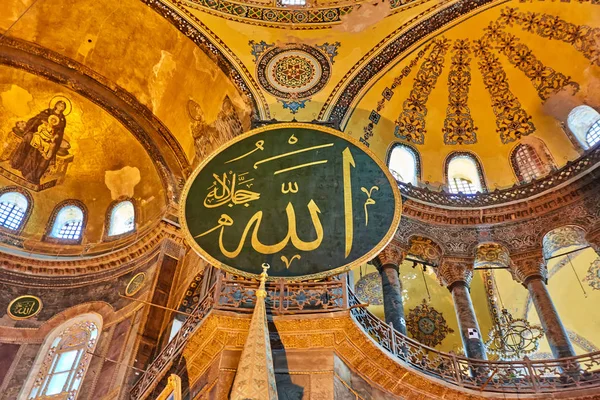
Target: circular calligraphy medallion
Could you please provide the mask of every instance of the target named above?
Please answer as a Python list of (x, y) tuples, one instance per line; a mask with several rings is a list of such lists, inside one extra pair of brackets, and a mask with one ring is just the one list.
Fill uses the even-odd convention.
[(18, 297), (11, 301), (7, 309), (7, 312), (10, 317), (15, 320), (21, 320), (30, 318), (36, 315), (41, 311), (42, 307), (42, 303), (41, 299), (35, 296), (28, 295)]
[(145, 273), (141, 272), (132, 277), (127, 286), (125, 290), (126, 297), (127, 296), (132, 296), (136, 294), (142, 287), (145, 280)]
[(381, 277), (378, 272), (374, 272), (365, 275), (358, 280), (355, 285), (355, 291), (356, 295), (361, 302), (369, 303), (371, 305), (383, 305), (383, 297), (382, 290)]
[(328, 82), (331, 72), (331, 66), (328, 57), (319, 50), (307, 45), (298, 44), (293, 46), (277, 47), (267, 50), (261, 57), (257, 63), (257, 77), (260, 84), (266, 91), (278, 98), (300, 100), (308, 98), (322, 89)]
[(341, 273), (374, 257), (392, 238), (398, 226), (401, 213), (401, 202), (397, 184), (384, 164), (367, 149), (339, 131), (310, 124), (290, 123), (265, 126), (237, 137), (220, 148), (198, 166), (184, 187), (180, 219), (189, 243), (208, 263), (238, 275), (256, 277), (262, 272), (262, 263), (269, 263), (269, 279), (317, 279)]

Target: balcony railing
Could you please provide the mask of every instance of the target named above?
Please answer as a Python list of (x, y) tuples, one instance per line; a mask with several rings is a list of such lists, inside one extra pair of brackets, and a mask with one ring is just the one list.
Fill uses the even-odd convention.
[[(512, 393), (546, 393), (565, 392), (581, 389), (600, 389), (600, 351), (575, 357), (549, 360), (495, 361), (477, 360), (438, 351), (403, 335), (369, 312), (346, 285), (346, 279), (323, 282), (287, 283), (282, 281), (269, 283), (267, 287), (267, 312), (278, 315), (343, 311), (350, 310), (353, 319), (368, 336), (389, 354), (402, 363), (433, 377), (466, 389), (489, 392)], [(247, 313), (252, 312), (255, 299), (255, 290), (259, 287), (257, 282), (230, 279), (220, 276), (215, 284), (186, 321), (178, 333), (155, 359), (131, 390), (131, 397), (136, 400), (144, 398), (166, 373), (173, 363), (181, 353), (187, 342), (211, 309), (217, 309)]]
[(449, 193), (444, 191), (434, 191), (427, 188), (420, 188), (408, 183), (397, 181), (401, 194), (407, 198), (436, 205), (455, 207), (481, 207), (492, 206), (515, 201), (523, 200), (542, 193), (576, 177), (595, 166), (600, 160), (600, 145), (596, 145), (577, 160), (570, 162), (560, 169), (555, 171), (543, 178), (524, 184), (505, 189), (498, 189), (491, 192), (478, 193), (470, 195)]

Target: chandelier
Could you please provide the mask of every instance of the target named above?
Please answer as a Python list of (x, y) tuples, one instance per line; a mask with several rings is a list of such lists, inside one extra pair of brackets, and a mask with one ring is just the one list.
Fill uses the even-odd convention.
[(516, 360), (521, 359), (525, 356), (533, 353), (539, 348), (539, 340), (543, 335), (543, 329), (538, 325), (531, 325), (527, 320), (520, 318), (513, 318), (507, 309), (502, 309), (498, 322), (489, 332), (489, 339), (485, 344), (487, 348), (487, 352), (496, 355), (502, 360)]

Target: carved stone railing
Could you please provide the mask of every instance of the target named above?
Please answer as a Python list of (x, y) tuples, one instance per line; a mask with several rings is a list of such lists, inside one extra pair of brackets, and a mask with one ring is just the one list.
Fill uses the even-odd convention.
[[(267, 283), (267, 312), (274, 314), (288, 314), (345, 311), (349, 310), (352, 317), (365, 333), (384, 350), (403, 364), (436, 378), (463, 388), (484, 392), (517, 393), (543, 393), (566, 392), (581, 389), (600, 389), (600, 351), (575, 357), (551, 360), (494, 361), (471, 359), (453, 354), (440, 352), (403, 335), (369, 312), (347, 286), (345, 279), (323, 282), (300, 282), (296, 283), (274, 282)], [(254, 293), (259, 282), (230, 279), (220, 276), (216, 283), (188, 318), (178, 333), (155, 359), (131, 390), (131, 398), (136, 400), (144, 398), (159, 382), (180, 354), (193, 333), (212, 309), (246, 313), (252, 312), (255, 299)]]
[(349, 291), (349, 304), (353, 318), (369, 336), (391, 355), (414, 368), (434, 377), (467, 389), (490, 392), (513, 393), (549, 393), (582, 389), (589, 389), (600, 386), (600, 351), (575, 357), (551, 360), (530, 360), (526, 358), (521, 361), (493, 361), (472, 359), (438, 351), (403, 335), (362, 307), (355, 307), (361, 303), (353, 293)]
[(596, 145), (577, 160), (570, 162), (560, 169), (543, 178), (524, 184), (505, 189), (497, 189), (491, 192), (479, 193), (470, 195), (461, 193), (457, 194), (417, 187), (407, 183), (397, 181), (400, 191), (406, 198), (435, 205), (453, 207), (481, 207), (492, 206), (527, 199), (543, 193), (580, 175), (595, 166), (600, 160), (600, 145)]

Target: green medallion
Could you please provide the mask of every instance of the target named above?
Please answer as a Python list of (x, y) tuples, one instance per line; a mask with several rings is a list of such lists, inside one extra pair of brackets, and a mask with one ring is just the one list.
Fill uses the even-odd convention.
[(9, 315), (12, 319), (19, 320), (30, 318), (34, 316), (41, 311), (42, 307), (42, 302), (38, 297), (27, 295), (18, 297), (11, 301), (8, 307), (7, 311)]
[(343, 272), (353, 266), (370, 260), (390, 241), (399, 224), (401, 209), (400, 195), (396, 183), (385, 166), (370, 151), (339, 131), (308, 124), (276, 124), (254, 130), (238, 137), (221, 148), (200, 165), (186, 184), (181, 218), (187, 237), (200, 255), (215, 266), (243, 276), (259, 276), (262, 263), (270, 263), (269, 278), (315, 279)]

